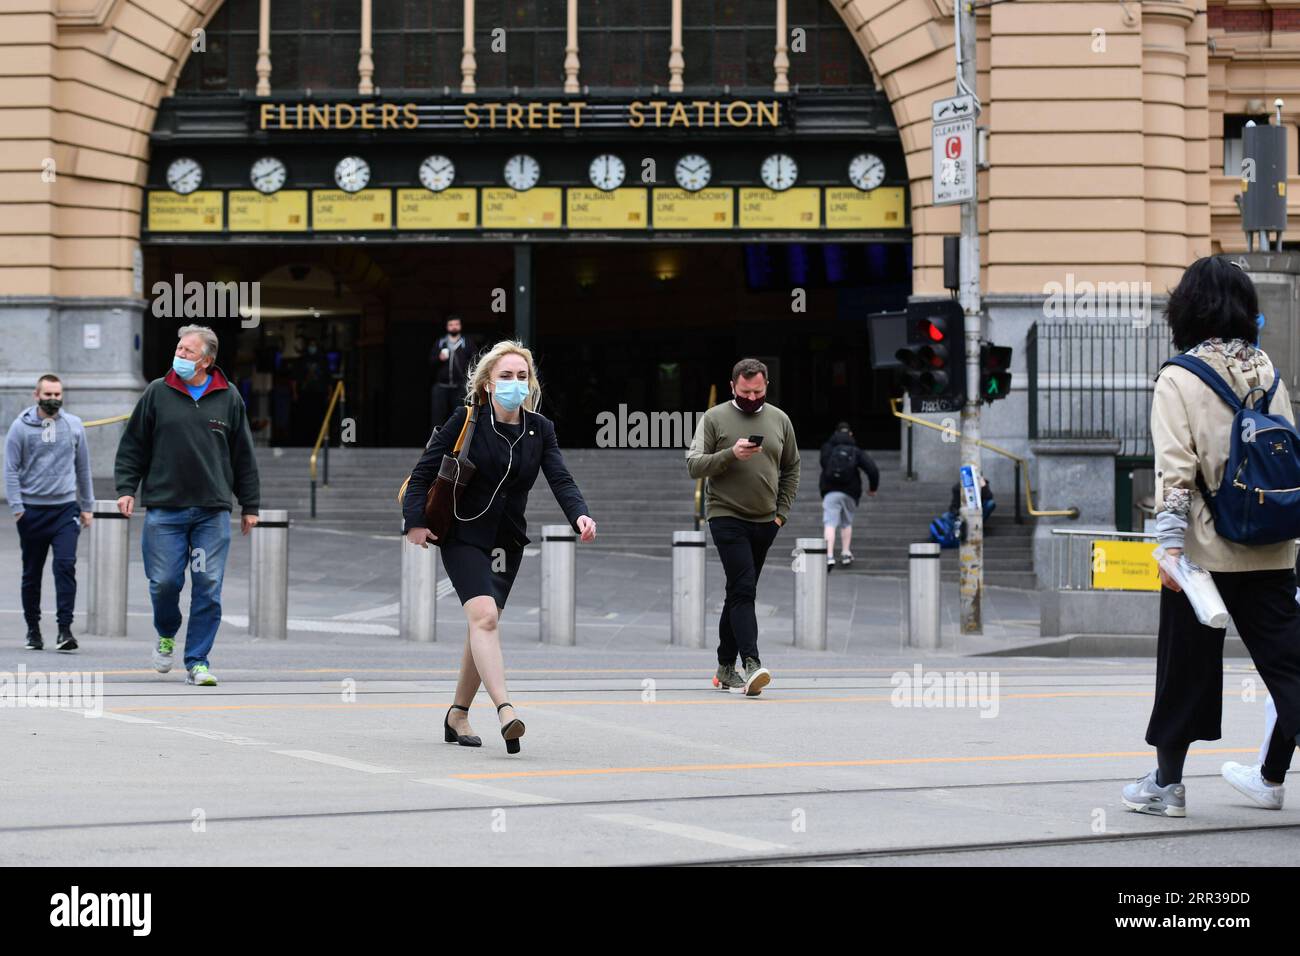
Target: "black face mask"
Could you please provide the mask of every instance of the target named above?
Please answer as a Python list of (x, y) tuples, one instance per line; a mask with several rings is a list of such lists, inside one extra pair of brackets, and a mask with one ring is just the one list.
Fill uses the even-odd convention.
[(765, 396), (757, 399), (748, 398), (737, 395), (733, 395), (734, 401), (740, 410), (747, 413), (755, 413), (762, 407), (765, 402)]
[(62, 403), (61, 399), (40, 399), (38, 402), (39, 407), (48, 414), (52, 415), (56, 413), (61, 409)]

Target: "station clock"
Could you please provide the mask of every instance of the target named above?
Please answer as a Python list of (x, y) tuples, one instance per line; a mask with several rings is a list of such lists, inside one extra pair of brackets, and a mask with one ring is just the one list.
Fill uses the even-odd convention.
[(371, 171), (368, 163), (362, 158), (355, 156), (349, 156), (340, 160), (335, 168), (334, 175), (335, 181), (339, 188), (345, 192), (354, 193), (364, 189), (369, 183), (371, 176)]
[(169, 187), (178, 194), (185, 195), (192, 193), (201, 185), (203, 177), (203, 170), (198, 161), (188, 157), (179, 157), (170, 163), (166, 172), (166, 180)]
[(540, 178), (540, 167), (538, 163), (532, 156), (520, 153), (510, 157), (506, 162), (504, 169), (504, 178), (508, 186), (517, 191), (526, 191), (536, 185)]
[(876, 154), (862, 153), (853, 157), (849, 164), (848, 173), (851, 183), (861, 191), (870, 191), (880, 186), (885, 177), (885, 167), (883, 162)]
[(250, 182), (256, 190), (264, 194), (271, 194), (276, 192), (284, 186), (287, 178), (287, 171), (284, 163), (276, 157), (267, 156), (258, 159), (252, 165), (250, 171)]
[(432, 192), (440, 192), (451, 186), (455, 178), (455, 166), (451, 159), (443, 155), (435, 154), (429, 156), (422, 161), (419, 168), (419, 177), (422, 184)]
[(694, 153), (684, 155), (675, 163), (674, 174), (678, 186), (684, 190), (692, 192), (698, 191), (706, 187), (711, 180), (712, 174), (711, 164), (704, 156)]
[(798, 178), (798, 167), (796, 162), (789, 154), (779, 153), (770, 154), (763, 162), (760, 171), (762, 180), (768, 189), (775, 191), (783, 191), (793, 186)]
[(616, 189), (623, 184), (626, 176), (626, 166), (618, 156), (607, 153), (599, 155), (592, 160), (589, 169), (589, 177), (592, 184), (601, 190), (608, 191)]

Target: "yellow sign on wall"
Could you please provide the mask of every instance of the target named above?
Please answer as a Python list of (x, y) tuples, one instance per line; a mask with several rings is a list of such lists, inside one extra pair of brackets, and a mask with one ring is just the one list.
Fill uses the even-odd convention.
[(562, 227), (562, 189), (557, 187), (540, 187), (521, 192), (506, 188), (491, 188), (482, 190), (482, 226), (489, 229), (543, 229), (558, 228)]
[(570, 229), (643, 229), (648, 227), (647, 204), (647, 190), (638, 186), (607, 191), (593, 188), (571, 188), (566, 191), (567, 224)]
[(1091, 546), (1092, 588), (1097, 589), (1136, 591), (1157, 591), (1161, 588), (1158, 571), (1158, 566), (1152, 554), (1153, 544), (1148, 541), (1125, 541), (1093, 540)]
[(815, 187), (798, 187), (779, 192), (766, 189), (745, 188), (740, 191), (740, 228), (745, 229), (816, 229), (821, 227), (821, 190)]
[(906, 225), (905, 190), (901, 187), (882, 187), (866, 192), (850, 187), (843, 188), (837, 187), (825, 189), (826, 209), (826, 225), (828, 229), (867, 229), (902, 228)]
[(703, 189), (696, 192), (673, 188), (654, 188), (653, 193), (653, 221), (655, 229), (731, 229), (734, 224), (734, 190), (729, 187)]
[(425, 189), (403, 189), (397, 191), (397, 225), (399, 229), (443, 230), (470, 229), (477, 227), (478, 212), (477, 205), (477, 190), (472, 188), (456, 188), (435, 193)]
[(367, 189), (351, 194), (341, 190), (313, 190), (312, 195), (312, 226), (316, 231), (339, 230), (388, 230), (392, 224), (392, 191), (388, 189)]
[(157, 232), (217, 232), (223, 230), (223, 195), (222, 191), (208, 190), (196, 191), (187, 195), (181, 195), (168, 190), (149, 191), (148, 198), (148, 229)]
[(251, 191), (231, 191), (228, 195), (228, 220), (230, 232), (258, 232), (265, 231), (288, 232), (307, 231), (307, 202), (308, 192), (304, 190), (285, 190), (269, 195)]

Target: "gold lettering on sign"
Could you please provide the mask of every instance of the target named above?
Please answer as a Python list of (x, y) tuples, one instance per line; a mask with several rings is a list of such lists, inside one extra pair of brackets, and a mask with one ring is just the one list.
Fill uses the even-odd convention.
[(271, 117), (271, 111), (275, 105), (268, 103), (262, 103), (260, 109), (260, 129), (266, 129)]
[(464, 117), (463, 124), (465, 128), (472, 129), (478, 128), (480, 121), (478, 114), (478, 104), (474, 103), (466, 103), (464, 110)]
[(585, 108), (586, 104), (585, 102), (572, 102), (574, 128), (577, 129), (581, 127), (581, 111)]
[(329, 113), (328, 106), (311, 104), (308, 108), (308, 118), (309, 128), (315, 129), (318, 124), (321, 129), (329, 129)]
[(547, 108), (547, 122), (548, 128), (555, 129), (561, 128), (559, 117), (559, 104), (555, 102), (550, 102)]
[(374, 129), (373, 103), (365, 103), (360, 108), (360, 113), (361, 119), (360, 124), (362, 129)]
[[(354, 126), (356, 122), (357, 109), (349, 104), (337, 104), (335, 107), (335, 116), (334, 121), (336, 129), (348, 129)], [(346, 123), (343, 122), (343, 111), (348, 110), (348, 119)]]
[(517, 103), (510, 103), (506, 105), (506, 128), (514, 128), (523, 129), (522, 117), (523, 111), (522, 105)]
[(639, 101), (633, 101), (629, 106), (629, 118), (628, 125), (633, 128), (639, 128), (643, 126), (645, 122), (645, 117), (642, 112), (643, 104)]
[(679, 123), (684, 126), (689, 126), (689, 121), (684, 104), (678, 102), (673, 106), (668, 125), (671, 127)]
[(385, 103), (381, 105), (381, 128), (387, 129), (397, 127), (397, 123), (398, 107), (394, 104)]
[(540, 111), (540, 103), (533, 102), (528, 104), (527, 108), (528, 126), (529, 129), (537, 129), (541, 128)]
[[(750, 123), (753, 113), (753, 108), (748, 102), (738, 100), (729, 104), (727, 108), (727, 120), (730, 125), (740, 127), (746, 126)], [(745, 113), (745, 119), (741, 122), (737, 122), (733, 114), (734, 109), (738, 106), (744, 107)]]
[(778, 124), (779, 110), (779, 103), (775, 101), (769, 103), (758, 102), (757, 106), (758, 120), (757, 125), (762, 127), (765, 115), (769, 125), (775, 128)]
[(405, 119), (404, 124), (405, 128), (416, 128), (419, 124), (419, 120), (414, 103), (409, 103), (404, 106), (403, 111)]

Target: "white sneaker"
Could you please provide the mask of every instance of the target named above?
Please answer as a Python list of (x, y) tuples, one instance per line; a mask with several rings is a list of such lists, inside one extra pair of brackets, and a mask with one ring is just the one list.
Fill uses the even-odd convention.
[(1269, 809), (1282, 810), (1286, 790), (1283, 785), (1274, 785), (1263, 780), (1260, 766), (1246, 766), (1232, 761), (1224, 763), (1221, 769), (1222, 776), (1236, 790), (1260, 806)]

